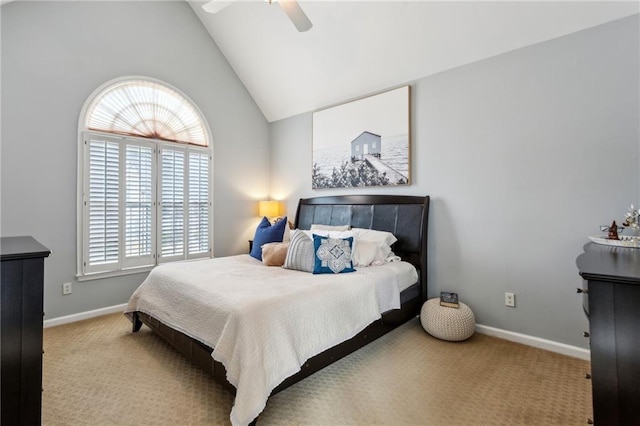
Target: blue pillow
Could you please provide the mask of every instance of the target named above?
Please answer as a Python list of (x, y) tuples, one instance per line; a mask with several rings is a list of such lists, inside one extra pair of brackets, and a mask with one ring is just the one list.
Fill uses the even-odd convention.
[(313, 274), (338, 273), (355, 272), (352, 262), (351, 257), (353, 241), (353, 237), (343, 238), (335, 238), (325, 237), (313, 234), (315, 259)]
[(273, 242), (282, 242), (285, 228), (288, 222), (286, 216), (272, 225), (266, 217), (263, 217), (256, 230), (250, 255), (258, 260), (262, 261), (262, 245)]

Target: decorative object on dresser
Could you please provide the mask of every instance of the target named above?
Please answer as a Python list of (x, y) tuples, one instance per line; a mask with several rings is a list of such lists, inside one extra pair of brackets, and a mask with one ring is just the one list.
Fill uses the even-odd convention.
[(590, 236), (589, 238), (592, 242), (603, 245), (615, 247), (621, 247), (636, 248), (640, 247), (640, 236), (620, 236), (618, 240), (610, 239), (605, 236), (600, 237), (598, 236)]
[(609, 228), (608, 233), (608, 239), (614, 240), (618, 240), (620, 239), (618, 235), (617, 225), (615, 221), (616, 220), (614, 220)]
[(640, 388), (638, 380), (640, 373), (640, 248), (611, 247), (587, 243), (582, 254), (577, 257), (576, 262), (580, 274), (587, 283), (587, 288), (578, 288), (578, 293), (584, 294), (583, 304), (589, 319), (589, 331), (583, 335), (590, 338), (591, 354), (591, 371), (584, 376), (592, 380), (593, 422), (598, 425), (637, 425), (640, 418)]
[(640, 235), (619, 235), (627, 229), (636, 234), (640, 232), (640, 222), (639, 218), (640, 214), (638, 209), (631, 205), (626, 213), (623, 222), (623, 226), (617, 226), (615, 219), (610, 226), (600, 226), (600, 231), (607, 232), (607, 236), (589, 236), (590, 240), (595, 243), (609, 246), (635, 248), (640, 248)]
[(43, 332), (43, 294), (44, 258), (49, 256), (51, 251), (30, 236), (0, 238), (0, 271), (1, 304), (0, 323), (1, 327), (0, 348), (1, 354), (0, 363), (1, 391), (0, 420), (3, 425), (32, 425), (41, 423)]
[(466, 304), (459, 302), (459, 309), (452, 309), (447, 306), (442, 306), (440, 302), (440, 298), (432, 298), (425, 302), (421, 308), (420, 319), (422, 325), (426, 332), (435, 337), (442, 340), (453, 341), (461, 341), (469, 338), (475, 333), (475, 317), (472, 311)]
[(625, 219), (623, 223), (623, 227), (629, 227), (632, 231), (636, 233), (640, 233), (640, 210), (631, 205), (628, 210), (625, 214)]

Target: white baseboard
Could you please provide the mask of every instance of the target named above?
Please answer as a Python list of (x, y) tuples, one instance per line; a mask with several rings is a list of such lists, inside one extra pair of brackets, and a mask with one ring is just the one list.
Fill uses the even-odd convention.
[(476, 324), (476, 331), (479, 333), (500, 338), (514, 342), (524, 344), (530, 346), (539, 348), (588, 361), (590, 360), (590, 351), (586, 349), (532, 336), (505, 330), (479, 324)]
[[(484, 325), (476, 324), (476, 332), (531, 346), (573, 357), (589, 361), (590, 359), (590, 350), (536, 337)], [(100, 316), (114, 313), (123, 312), (127, 304), (123, 304), (70, 315), (51, 319), (44, 321), (44, 328), (71, 323)]]
[(80, 313), (70, 315), (51, 319), (49, 320), (44, 320), (43, 327), (46, 328), (75, 322), (100, 316), (114, 313), (123, 312), (127, 305), (126, 302), (125, 304), (117, 305)]

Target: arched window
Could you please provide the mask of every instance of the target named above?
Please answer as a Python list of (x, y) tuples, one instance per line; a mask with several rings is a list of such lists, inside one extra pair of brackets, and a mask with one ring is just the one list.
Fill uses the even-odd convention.
[(88, 109), (86, 116), (86, 129), (110, 133), (144, 137), (159, 140), (188, 143), (205, 147), (209, 145), (205, 123), (190, 101), (176, 91), (163, 84), (147, 80), (136, 79), (120, 82), (109, 86), (96, 96)]
[(212, 226), (211, 180), (212, 174), (212, 159), (208, 127), (195, 105), (184, 95), (162, 82), (144, 78), (134, 78), (107, 83), (97, 90), (87, 101), (80, 118), (79, 176), (78, 277), (92, 278), (146, 270), (163, 262), (211, 256)]

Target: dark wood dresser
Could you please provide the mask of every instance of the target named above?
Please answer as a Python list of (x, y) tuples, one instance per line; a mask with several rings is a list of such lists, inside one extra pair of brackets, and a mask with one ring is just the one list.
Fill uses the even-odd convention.
[(41, 421), (43, 330), (43, 294), (44, 260), (51, 252), (32, 237), (1, 237), (0, 242), (0, 364), (1, 395), (0, 418), (2, 425), (39, 425)]
[(587, 282), (587, 289), (578, 289), (578, 292), (585, 292), (588, 299), (585, 310), (589, 318), (591, 353), (591, 371), (594, 419), (595, 425), (640, 425), (640, 249), (603, 246), (593, 243), (589, 243), (584, 246), (584, 253), (578, 256), (576, 263), (580, 274)]

